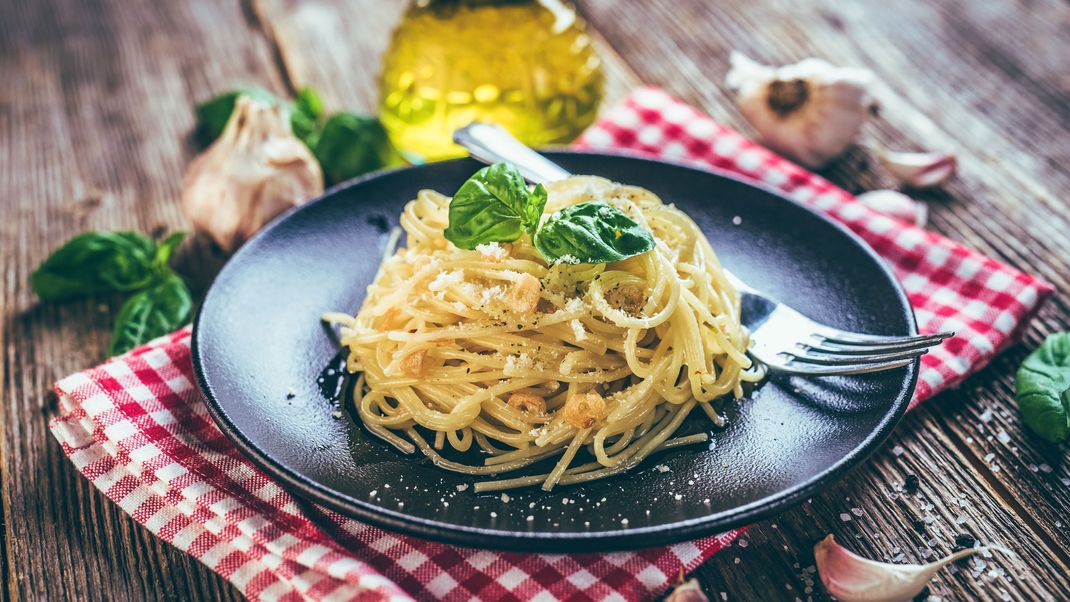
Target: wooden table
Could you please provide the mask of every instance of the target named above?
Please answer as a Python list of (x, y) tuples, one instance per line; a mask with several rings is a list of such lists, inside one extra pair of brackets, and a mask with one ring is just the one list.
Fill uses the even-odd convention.
[[(913, 412), (875, 456), (826, 493), (750, 530), (738, 546), (718, 554), (694, 572), (714, 599), (787, 600), (825, 597), (811, 572), (813, 543), (828, 533), (866, 556), (915, 562), (948, 552), (961, 531), (1017, 551), (1019, 559), (990, 559), (985, 571), (942, 572), (930, 589), (943, 599), (1070, 600), (1070, 477), (1065, 447), (1047, 446), (1025, 432), (1013, 403), (1013, 374), (1020, 360), (1048, 333), (1070, 328), (1070, 170), (1070, 9), (1064, 1), (972, 2), (962, 0), (662, 2), (591, 0), (580, 3), (608, 66), (610, 103), (641, 82), (663, 86), (728, 125), (748, 131), (722, 82), (732, 48), (769, 62), (791, 62), (811, 55), (871, 68), (881, 77), (882, 118), (866, 132), (870, 140), (898, 148), (955, 148), (959, 153), (962, 175), (942, 192), (929, 194), (932, 229), (1054, 283), (1061, 293), (1039, 315), (1023, 344), (1010, 349), (984, 371)], [(102, 361), (118, 299), (39, 305), (26, 285), (30, 271), (59, 243), (86, 229), (134, 229), (153, 232), (189, 227), (176, 204), (184, 167), (193, 154), (191, 105), (217, 91), (242, 83), (257, 83), (282, 94), (307, 83), (321, 90), (330, 106), (374, 110), (379, 59), (402, 3), (377, 1), (275, 0), (160, 2), (149, 0), (4, 0), (0, 5), (0, 233), (3, 378), (0, 388), (3, 598), (45, 600), (239, 599), (239, 592), (203, 566), (153, 538), (75, 472), (46, 428), (56, 400), (50, 387), (57, 378)], [(852, 192), (884, 186), (866, 152), (857, 149), (825, 174)], [(202, 290), (223, 258), (192, 244), (181, 257), (182, 268)], [(910, 474), (921, 480), (916, 496), (898, 491)]]

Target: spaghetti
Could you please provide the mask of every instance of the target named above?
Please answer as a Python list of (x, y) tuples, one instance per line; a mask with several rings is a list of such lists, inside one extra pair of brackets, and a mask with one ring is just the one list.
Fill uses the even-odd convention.
[[(619, 185), (597, 177), (579, 176), (548, 185), (547, 212), (593, 199), (614, 206), (654, 234), (655, 250), (609, 264), (547, 263), (526, 236), (510, 244), (490, 243), (470, 251), (456, 248), (444, 238), (450, 198), (425, 189), (402, 212), (405, 247), (389, 251), (356, 317), (331, 312), (323, 318), (340, 326), (341, 343), (348, 348), (347, 369), (358, 376), (351, 397), (361, 421), (373, 433), (405, 453), (422, 452), (441, 468), (490, 479), (476, 483), (477, 492), (538, 485), (545, 490), (626, 472), (657, 450), (705, 441), (708, 435), (675, 436), (684, 419), (697, 407), (717, 426), (724, 423), (710, 401), (729, 394), (743, 396), (743, 383), (759, 380), (763, 375), (746, 354), (749, 335), (740, 322), (739, 295), (727, 279), (706, 237), (687, 215), (643, 188)], [(447, 446), (461, 452), (476, 447), (486, 452), (481, 465), (456, 463), (439, 453)], [(543, 460), (550, 469), (537, 475), (506, 476)]]

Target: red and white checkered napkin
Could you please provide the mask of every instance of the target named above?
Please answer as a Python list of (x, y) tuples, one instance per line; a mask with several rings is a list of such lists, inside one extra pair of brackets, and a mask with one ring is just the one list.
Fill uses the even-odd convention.
[[(251, 600), (431, 598), (457, 600), (642, 600), (658, 595), (674, 581), (680, 569), (689, 570), (731, 542), (739, 531), (664, 548), (631, 553), (564, 555), (502, 553), (454, 547), (388, 533), (296, 500), (239, 454), (213, 423), (194, 384), (189, 348), (190, 330), (184, 329), (56, 384), (61, 406), (50, 428), (78, 470), (147, 529), (229, 579)], [(781, 189), (847, 223), (893, 265), (910, 296), (923, 331), (951, 329), (960, 333), (925, 358), (915, 402), (953, 383), (985, 363), (1024, 324), (1052, 289), (1043, 283), (935, 235), (867, 210), (829, 183), (772, 154), (657, 90), (641, 89), (609, 113), (580, 140), (580, 146), (626, 148), (672, 158), (695, 160), (749, 176)]]

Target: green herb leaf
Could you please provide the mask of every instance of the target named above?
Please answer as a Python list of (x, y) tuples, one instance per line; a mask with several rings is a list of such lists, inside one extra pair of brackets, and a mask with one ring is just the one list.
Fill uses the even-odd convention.
[(383, 167), (402, 163), (402, 159), (390, 142), (385, 130), (377, 118), (342, 111), (333, 115), (327, 120), (317, 138), (310, 146), (324, 173), (329, 184), (341, 182)]
[(479, 170), (460, 187), (451, 200), (449, 207), (449, 225), (443, 235), (459, 248), (470, 250), (481, 244), (493, 242), (511, 242), (517, 240), (525, 231), (534, 236), (548, 197), (545, 190), (540, 184), (530, 193), (523, 177), (514, 166), (504, 163), (498, 163)]
[(291, 127), (294, 134), (310, 148), (314, 148), (320, 135), (321, 120), (325, 111), (323, 101), (316, 91), (309, 87), (301, 87), (291, 109)]
[(41, 298), (47, 300), (70, 299), (105, 292), (136, 290), (149, 285), (155, 276), (154, 261), (158, 251), (155, 242), (138, 232), (87, 232), (73, 238), (51, 254), (31, 276), (30, 281), (32, 290)]
[(180, 277), (173, 273), (169, 273), (150, 287), (130, 297), (123, 306), (115, 323), (109, 353), (114, 356), (123, 353), (154, 338), (165, 335), (187, 322), (192, 311), (192, 298), (188, 287)]
[(195, 113), (198, 125), (198, 133), (203, 144), (207, 145), (214, 141), (223, 131), (234, 109), (238, 97), (244, 96), (273, 105), (283, 104), (284, 102), (273, 94), (261, 88), (254, 86), (245, 86), (219, 95), (196, 106)]
[(1064, 332), (1050, 335), (1041, 346), (1026, 358), (1017, 372), (1016, 383), (1016, 399), (1025, 424), (1037, 434), (1046, 440), (1055, 443), (1065, 440), (1070, 434), (1070, 333)]
[(539, 230), (534, 238), (535, 246), (546, 259), (555, 263), (559, 261), (570, 263), (606, 263), (622, 260), (654, 249), (655, 241), (650, 232), (618, 209), (602, 202), (593, 201), (570, 206), (551, 215)]
[(166, 273), (170, 271), (169, 262), (175, 251), (186, 237), (188, 233), (179, 231), (171, 234), (160, 243), (156, 250), (154, 257), (154, 265), (158, 273)]

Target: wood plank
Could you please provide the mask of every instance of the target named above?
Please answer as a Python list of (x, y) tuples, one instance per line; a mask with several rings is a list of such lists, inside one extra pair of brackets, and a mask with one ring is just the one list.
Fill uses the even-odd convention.
[(0, 95), (0, 201), (6, 219), (0, 220), (0, 255), (5, 259), (1, 281), (3, 380), (0, 386), (2, 436), (6, 595), (14, 599), (50, 600), (241, 599), (234, 588), (193, 559), (160, 542), (78, 475), (46, 428), (56, 402), (49, 389), (57, 378), (104, 360), (111, 319), (118, 307), (118, 298), (56, 304), (38, 304), (27, 287), (29, 272), (60, 242), (87, 229), (134, 229), (151, 232), (188, 227), (176, 203), (183, 169), (193, 150), (188, 138), (192, 125), (191, 105), (217, 90), (247, 81), (277, 90), (284, 89), (262, 35), (251, 33), (238, 3), (130, 3), (57, 1), (7, 4), (0, 20), (0, 75), (6, 83)]
[[(770, 599), (827, 599), (814, 573), (805, 570), (813, 565), (812, 545), (831, 532), (840, 543), (864, 556), (894, 562), (927, 562), (951, 552), (958, 534), (968, 533), (984, 544), (1004, 545), (1018, 554), (1016, 558), (993, 554), (993, 558), (983, 558), (984, 568), (973, 562), (959, 563), (955, 569), (940, 572), (930, 586), (931, 593), (945, 600), (1055, 600), (1070, 597), (1067, 565), (1051, 547), (1036, 539), (1028, 525), (1021, 523), (1015, 509), (1005, 507), (975, 475), (967, 457), (956, 451), (945, 435), (935, 428), (929, 407), (918, 408), (874, 456), (825, 493), (773, 519), (759, 523), (742, 537), (749, 544), (718, 553), (695, 572), (713, 601), (724, 591), (731, 600)], [(921, 482), (916, 495), (903, 491), (907, 476), (916, 474)], [(914, 526), (920, 520), (924, 533)]]
[[(815, 54), (839, 63), (870, 66), (881, 78), (882, 117), (869, 134), (883, 145), (902, 148), (958, 148), (962, 165), (961, 176), (945, 192), (931, 194), (934, 228), (979, 250), (1049, 279), (1064, 293), (1070, 290), (1066, 267), (1070, 252), (1062, 243), (1068, 223), (1065, 201), (1067, 178), (1052, 173), (1051, 165), (1064, 165), (1070, 149), (1048, 141), (1066, 139), (1066, 55), (1043, 51), (1056, 47), (1070, 17), (1064, 5), (1052, 2), (1033, 3), (1029, 11), (1003, 3), (869, 3), (788, 2), (646, 5), (642, 11), (621, 9), (619, 3), (595, 0), (582, 3), (591, 21), (642, 77), (700, 105), (722, 122), (749, 132), (722, 83), (730, 50), (737, 49), (769, 62), (790, 62)], [(996, 512), (1024, 523), (1022, 542), (1045, 553), (1044, 576), (1065, 570), (1068, 532), (1064, 525), (1068, 501), (1065, 450), (1044, 445), (1023, 431), (1012, 402), (1013, 372), (1026, 350), (1018, 347), (956, 391), (943, 395), (898, 432), (910, 451), (934, 437), (955, 454), (936, 452), (923, 465), (927, 473), (970, 474), (969, 504), (986, 506), (985, 518)], [(853, 192), (890, 185), (888, 179), (867, 166), (875, 164), (870, 153), (855, 150), (828, 171), (827, 176)], [(1045, 332), (1070, 328), (1070, 310), (1059, 298), (1040, 315), (1025, 344), (1032, 348)], [(884, 454), (861, 470), (869, 484), (850, 489), (857, 500), (879, 484), (879, 474), (893, 474), (895, 460)], [(783, 555), (771, 554), (760, 568), (730, 580), (739, 592), (760, 593), (745, 582), (772, 567), (791, 565)], [(717, 557), (699, 572), (712, 579), (739, 574), (742, 570)], [(830, 495), (821, 497), (828, 513), (810, 538), (837, 531)], [(960, 585), (975, 595), (996, 598), (998, 593), (969, 578)], [(790, 515), (782, 524), (811, 525), (809, 517)], [(767, 524), (757, 531), (767, 544), (776, 540)], [(956, 499), (948, 488), (938, 496), (945, 504)], [(1012, 64), (1029, 72), (1021, 85)], [(784, 542), (797, 554), (801, 542), (790, 538)], [(1020, 582), (1009, 595), (1042, 594), (1020, 589)], [(886, 508), (878, 499), (860, 508)], [(1062, 99), (1061, 111), (1052, 110), (1053, 99)], [(867, 539), (872, 552), (883, 547)]]

